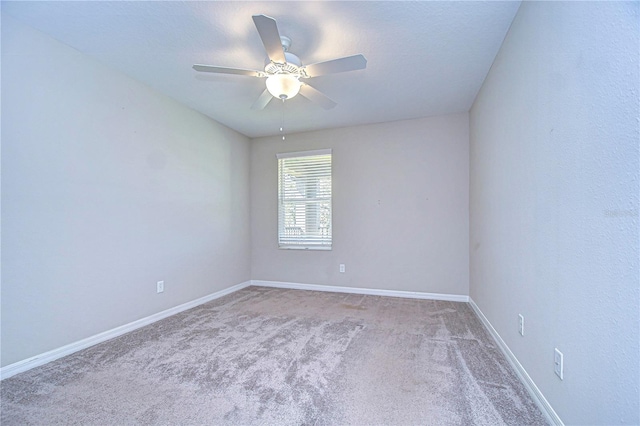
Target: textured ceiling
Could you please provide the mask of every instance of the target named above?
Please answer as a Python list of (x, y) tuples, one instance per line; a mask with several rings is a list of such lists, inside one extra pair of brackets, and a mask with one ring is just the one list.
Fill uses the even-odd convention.
[[(83, 1), (3, 2), (1, 11), (128, 75), (250, 137), (278, 134), (283, 114), (286, 132), (292, 132), (382, 122), (468, 111), (492, 63), (520, 3), (516, 1), (386, 2), (215, 2), (211, 1), (191, 2), (156, 1), (109, 2)], [(283, 103), (274, 100), (262, 111), (250, 110), (251, 105), (264, 89), (264, 80), (254, 77), (197, 73), (190, 67), (195, 63), (262, 70), (266, 54), (251, 17), (255, 14), (265, 14), (276, 18), (281, 35), (288, 35), (293, 41), (290, 49), (306, 64), (362, 53), (368, 60), (367, 69), (313, 78), (308, 82), (338, 103), (334, 109), (326, 110), (300, 96)]]

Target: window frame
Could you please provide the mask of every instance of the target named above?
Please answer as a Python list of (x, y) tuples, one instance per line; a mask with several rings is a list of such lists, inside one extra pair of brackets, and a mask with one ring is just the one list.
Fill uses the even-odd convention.
[[(276, 154), (277, 162), (277, 240), (279, 249), (288, 250), (332, 250), (333, 243), (332, 232), (332, 205), (333, 191), (332, 187), (333, 161), (332, 149), (320, 149), (316, 150), (280, 153)], [(285, 186), (286, 160), (289, 159), (322, 156), (329, 156), (328, 164), (329, 192), (328, 197), (324, 195), (309, 197), (300, 196), (299, 190), (293, 191)], [(294, 207), (294, 218), (301, 217), (304, 223), (301, 237), (297, 238), (293, 235), (286, 233), (287, 205)], [(307, 185), (311, 182), (315, 182), (314, 192), (319, 191), (322, 184), (321, 180), (326, 177), (321, 174), (316, 179), (313, 175), (314, 171), (306, 170), (309, 174), (304, 175), (302, 179)], [(316, 231), (306, 234), (307, 219), (314, 216)], [(328, 203), (328, 218), (322, 218), (322, 210)], [(326, 168), (326, 161), (317, 163), (322, 167)], [(322, 220), (326, 223), (325, 227), (319, 226)], [(287, 194), (294, 195), (298, 192), (297, 196), (287, 197)], [(310, 209), (313, 205), (318, 207)], [(295, 213), (299, 211), (303, 213)]]

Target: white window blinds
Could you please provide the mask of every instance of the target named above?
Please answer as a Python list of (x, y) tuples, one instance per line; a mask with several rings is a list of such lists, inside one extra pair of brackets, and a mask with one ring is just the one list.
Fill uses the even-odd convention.
[(332, 155), (330, 149), (322, 150), (277, 154), (278, 162), (278, 242), (280, 248), (319, 249), (331, 249), (332, 241), (331, 216), (332, 212), (331, 197), (331, 165)]

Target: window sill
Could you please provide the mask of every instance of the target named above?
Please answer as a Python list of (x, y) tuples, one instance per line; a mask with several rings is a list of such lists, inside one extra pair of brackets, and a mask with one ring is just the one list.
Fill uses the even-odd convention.
[(328, 247), (308, 246), (280, 246), (279, 249), (284, 250), (297, 250), (316, 251), (331, 251), (333, 247)]

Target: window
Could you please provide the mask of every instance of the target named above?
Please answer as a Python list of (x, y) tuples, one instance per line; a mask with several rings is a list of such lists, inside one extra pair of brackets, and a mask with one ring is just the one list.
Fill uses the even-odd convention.
[(322, 150), (277, 154), (278, 162), (278, 242), (280, 248), (293, 249), (321, 249), (330, 250), (332, 245), (331, 214), (331, 165), (332, 155), (330, 149)]

